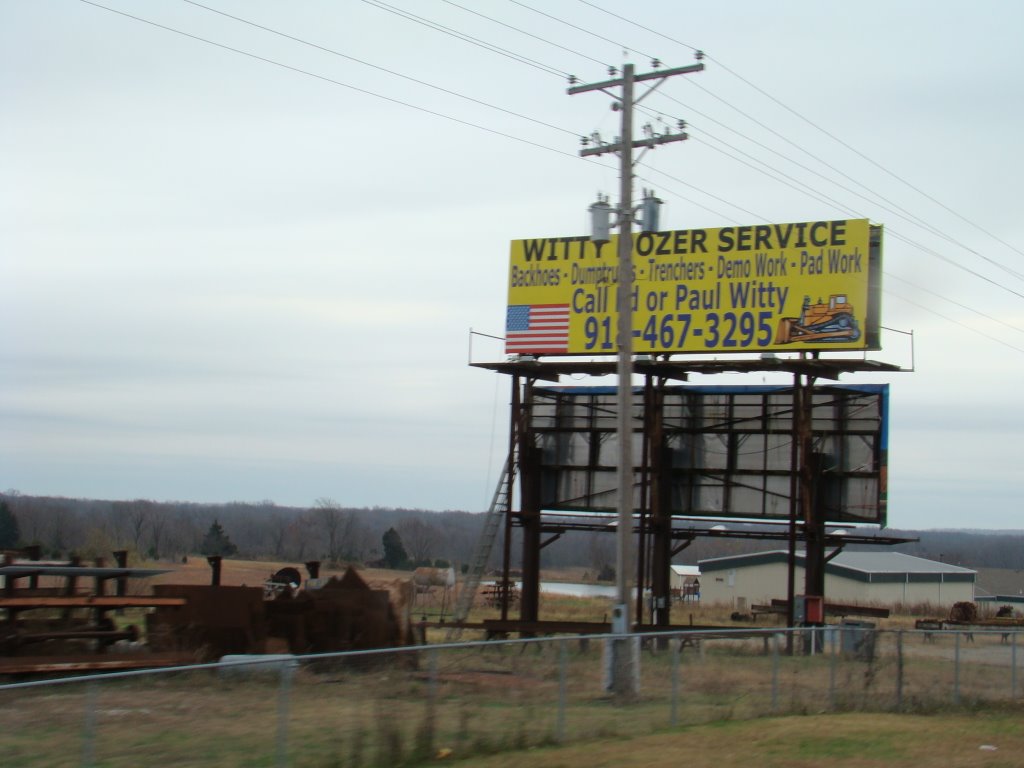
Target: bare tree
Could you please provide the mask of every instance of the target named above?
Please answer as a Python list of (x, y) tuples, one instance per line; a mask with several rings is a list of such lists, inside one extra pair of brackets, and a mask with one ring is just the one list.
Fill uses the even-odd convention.
[(272, 553), (275, 558), (280, 559), (284, 557), (285, 546), (288, 536), (291, 521), (282, 514), (275, 512), (270, 517), (268, 521), (268, 532), (272, 548)]
[(15, 497), (11, 499), (15, 506), (15, 512), (18, 516), (23, 542), (29, 544), (44, 544), (45, 518), (40, 514), (39, 507), (32, 497)]
[(440, 538), (438, 529), (431, 523), (419, 517), (410, 517), (400, 522), (397, 527), (410, 558), (414, 564), (430, 563)]
[(132, 502), (127, 508), (127, 517), (130, 528), (134, 550), (137, 552), (141, 552), (141, 543), (143, 531), (150, 517), (149, 512), (150, 512), (148, 502), (137, 500)]
[(62, 505), (58, 505), (49, 510), (47, 530), (47, 542), (51, 550), (55, 552), (61, 552), (73, 548), (77, 542), (73, 542), (73, 538), (71, 534), (72, 522), (72, 514), (69, 509)]
[(354, 515), (351, 515), (349, 523), (350, 527), (347, 534), (345, 548), (347, 557), (357, 560), (366, 560), (371, 554), (380, 538), (377, 534), (369, 529), (366, 524)]
[(343, 554), (345, 545), (353, 527), (354, 521), (352, 515), (344, 511), (340, 505), (334, 499), (327, 497), (317, 499), (312, 511), (319, 527), (326, 539), (327, 545), (327, 559), (332, 562), (338, 562)]
[(150, 554), (155, 559), (160, 558), (161, 546), (167, 522), (166, 514), (161, 511), (157, 511), (150, 519)]
[(298, 561), (303, 561), (310, 557), (318, 556), (314, 548), (319, 538), (316, 534), (317, 527), (312, 512), (307, 511), (296, 515), (289, 523), (287, 537), (289, 558)]

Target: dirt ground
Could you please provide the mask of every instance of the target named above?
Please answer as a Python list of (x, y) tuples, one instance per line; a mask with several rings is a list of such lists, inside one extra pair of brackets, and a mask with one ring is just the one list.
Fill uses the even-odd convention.
[[(305, 579), (306, 573), (301, 563), (223, 559), (220, 584), (227, 586), (261, 586), (276, 571), (286, 566), (297, 567)], [(168, 570), (170, 572), (139, 581), (143, 584), (211, 584), (211, 568), (204, 557), (194, 556), (184, 563), (146, 563), (145, 567)], [(397, 579), (411, 579), (411, 572), (357, 568), (359, 575), (373, 587)], [(333, 568), (321, 567), (320, 578), (327, 579), (333, 576), (341, 577), (347, 568)]]

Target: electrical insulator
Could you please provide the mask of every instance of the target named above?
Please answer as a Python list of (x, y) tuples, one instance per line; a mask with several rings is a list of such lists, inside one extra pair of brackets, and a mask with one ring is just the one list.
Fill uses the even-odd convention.
[(641, 204), (641, 232), (655, 232), (659, 231), (659, 222), (660, 208), (662, 201), (653, 195), (653, 191), (645, 191), (645, 195)]
[(591, 240), (597, 243), (605, 243), (610, 240), (611, 218), (611, 209), (607, 201), (599, 196), (598, 201), (593, 204), (589, 208), (591, 216)]

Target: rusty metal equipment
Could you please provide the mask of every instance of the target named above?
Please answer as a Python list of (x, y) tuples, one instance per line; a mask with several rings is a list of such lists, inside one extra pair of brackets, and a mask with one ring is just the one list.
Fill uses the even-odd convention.
[(507, 580), (499, 580), (487, 585), (483, 589), (482, 594), (485, 604), (490, 607), (500, 607), (503, 605), (513, 606), (518, 605), (520, 597), (520, 591), (515, 582)]
[[(371, 588), (353, 569), (320, 585), (318, 560), (305, 563), (311, 579), (302, 591), (300, 570), (291, 566), (279, 569), (267, 582), (277, 587), (266, 600), (263, 588), (221, 585), (222, 558), (210, 555), (211, 585), (155, 584), (152, 595), (124, 595), (128, 579), (155, 575), (168, 571), (125, 567), (125, 552), (113, 553), (119, 567), (84, 566), (77, 562), (41, 562), (37, 551), (28, 553), (37, 560), (16, 560), (6, 555), (0, 566), (0, 674), (52, 673), (161, 666), (216, 659), (229, 654), (255, 654), (284, 650), (296, 653), (388, 647), (406, 644), (412, 639), (408, 614), (412, 596), (412, 580), (393, 585), (393, 590)], [(147, 608), (145, 653), (114, 652), (114, 646), (123, 640), (135, 644), (141, 634), (136, 626), (118, 626), (112, 615), (126, 608)], [(118, 595), (108, 595), (107, 582), (116, 582)]]
[(265, 582), (263, 587), (265, 599), (271, 599), (285, 592), (293, 592), (299, 589), (302, 583), (302, 579), (301, 574), (298, 569), (291, 566), (282, 568), (277, 571)]
[(350, 567), (341, 579), (331, 578), (318, 589), (307, 589), (299, 593), (284, 592), (264, 604), (269, 643), (276, 646), (271, 650), (297, 653), (311, 653), (391, 647), (407, 644), (410, 638), (408, 616), (395, 608), (388, 590), (373, 589)]
[(158, 607), (146, 617), (148, 645), (154, 650), (189, 653), (197, 660), (213, 660), (232, 653), (263, 653), (266, 632), (263, 610), (263, 590), (259, 587), (164, 584), (154, 586), (154, 595), (159, 598), (179, 600), (181, 604), (172, 608)]
[[(341, 579), (332, 578), (318, 588), (299, 589), (300, 576), (297, 569), (288, 567), (277, 571), (268, 582), (277, 588), (213, 585), (158, 585), (153, 589), (157, 598), (178, 600), (181, 604), (174, 607), (159, 607), (147, 617), (147, 634), (150, 646), (154, 651), (190, 653), (195, 659), (212, 660), (230, 654), (257, 654), (269, 652), (311, 653), (399, 646), (408, 643), (410, 638), (408, 614), (387, 590), (372, 589), (351, 567)], [(318, 573), (318, 563), (311, 563), (308, 571)]]
[[(109, 569), (99, 557), (93, 566), (83, 565), (77, 557), (67, 561), (41, 561), (39, 547), (31, 547), (22, 552), (28, 559), (7, 553), (0, 565), (1, 592), (0, 597), (0, 675), (51, 670), (62, 664), (73, 664), (75, 669), (128, 668), (147, 665), (150, 660), (137, 653), (121, 653), (114, 648), (122, 640), (133, 644), (140, 636), (135, 625), (119, 626), (112, 616), (126, 608), (162, 606), (169, 608), (183, 606), (183, 601), (126, 594), (125, 586), (129, 578), (147, 578), (167, 571), (152, 569), (128, 568), (121, 552), (113, 553), (119, 566)], [(116, 595), (108, 594), (107, 584), (112, 581), (116, 584)]]

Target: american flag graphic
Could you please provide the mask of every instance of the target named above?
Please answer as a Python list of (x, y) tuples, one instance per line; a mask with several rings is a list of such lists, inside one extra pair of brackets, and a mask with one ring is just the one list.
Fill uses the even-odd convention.
[(545, 353), (549, 354), (566, 353), (568, 349), (569, 319), (569, 304), (539, 304), (537, 305), (509, 305), (507, 311), (506, 334), (506, 353)]

